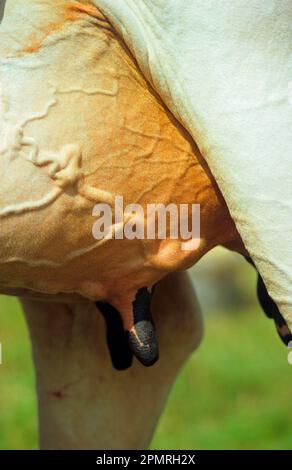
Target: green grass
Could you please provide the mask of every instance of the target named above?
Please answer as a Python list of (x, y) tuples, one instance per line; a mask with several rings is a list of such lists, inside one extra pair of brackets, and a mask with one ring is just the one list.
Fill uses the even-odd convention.
[(0, 341), (2, 345), (2, 365), (0, 365), (0, 449), (31, 449), (37, 447), (37, 434), (36, 403), (34, 393), (34, 380), (28, 335), (20, 307), (16, 299), (0, 296)]
[(193, 356), (174, 387), (168, 404), (167, 411), (162, 418), (152, 445), (154, 449), (169, 449), (173, 448), (186, 449), (292, 449), (292, 416), (291, 411), (292, 367), (287, 360), (287, 349), (283, 347), (275, 333), (274, 325), (257, 311), (244, 314), (222, 315), (212, 316), (207, 323), (205, 339), (200, 349)]
[[(224, 315), (220, 312), (207, 318), (205, 338), (199, 350), (193, 356), (175, 384), (152, 444), (152, 449), (292, 449), (292, 414), (290, 409), (292, 385), (292, 368), (287, 361), (287, 350), (278, 340), (273, 325), (254, 307), (251, 311)], [(0, 367), (0, 449), (28, 449), (37, 448), (36, 407), (34, 392), (34, 379), (30, 354), (30, 347), (26, 328), (16, 300), (4, 297), (0, 297), (0, 339), (3, 350), (3, 363)]]

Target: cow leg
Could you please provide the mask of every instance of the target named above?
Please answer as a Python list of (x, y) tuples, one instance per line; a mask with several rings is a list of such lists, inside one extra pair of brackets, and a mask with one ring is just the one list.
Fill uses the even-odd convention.
[(200, 341), (202, 334), (202, 327), (200, 311), (192, 285), (186, 273), (177, 273), (169, 276), (160, 282), (155, 291), (153, 301), (153, 313), (160, 345), (160, 361), (152, 367), (146, 368), (134, 361), (132, 368), (125, 371), (117, 371), (112, 366), (106, 343), (105, 320), (92, 302), (73, 304), (50, 303), (22, 300), (30, 332), (36, 371), (40, 429), (40, 444), (43, 449), (132, 449), (146, 448), (149, 444), (172, 384), (183, 364)]

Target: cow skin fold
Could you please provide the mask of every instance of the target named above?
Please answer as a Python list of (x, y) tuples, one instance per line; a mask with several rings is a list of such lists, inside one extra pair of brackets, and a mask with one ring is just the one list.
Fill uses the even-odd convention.
[(223, 194), (239, 232), (267, 287), (269, 293), (276, 303), (292, 330), (292, 107), (291, 99), (292, 63), (292, 5), (290, 0), (237, 0), (233, 2), (226, 0), (196, 0), (189, 2), (182, 0), (94, 0), (96, 4), (109, 19), (133, 53), (141, 69), (173, 113), (193, 136), (208, 164)]

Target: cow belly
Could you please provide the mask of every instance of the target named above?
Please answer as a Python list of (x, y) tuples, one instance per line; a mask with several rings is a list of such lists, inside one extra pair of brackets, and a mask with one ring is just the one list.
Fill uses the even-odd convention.
[[(1, 33), (0, 86), (1, 95), (0, 108), (0, 224), (0, 288), (2, 292), (36, 295), (45, 294), (81, 296), (95, 300), (119, 296), (120, 291), (135, 291), (142, 286), (150, 286), (167, 272), (189, 266), (211, 246), (205, 240), (211, 240), (214, 245), (221, 225), (212, 217), (222, 203), (211, 178), (199, 162), (200, 154), (195, 154), (191, 144), (150, 91), (126, 52), (114, 37), (108, 25), (96, 10), (61, 2), (51, 15), (32, 8), (28, 13), (32, 26), (39, 20), (39, 31), (26, 25), (16, 44), (11, 39), (17, 21), (14, 10), (5, 19)], [(124, 204), (139, 203), (145, 208), (147, 203), (188, 203), (209, 201), (203, 213), (209, 216), (209, 222), (204, 229), (205, 239), (200, 248), (193, 251), (181, 251), (179, 240), (95, 240), (92, 234), (94, 220), (92, 213), (95, 204), (104, 203), (114, 207), (115, 196), (123, 196)], [(226, 222), (227, 212), (224, 206), (222, 223)]]

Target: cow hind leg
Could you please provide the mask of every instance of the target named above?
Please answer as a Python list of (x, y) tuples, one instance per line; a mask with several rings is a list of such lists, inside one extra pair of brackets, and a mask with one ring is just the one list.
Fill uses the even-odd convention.
[(193, 288), (187, 274), (183, 273), (175, 273), (165, 278), (158, 284), (153, 297), (152, 310), (160, 346), (160, 359), (153, 367), (145, 368), (134, 358), (132, 367), (120, 372), (113, 367), (106, 342), (106, 324), (95, 304), (91, 302), (68, 304), (22, 300), (30, 332), (36, 372), (38, 401), (39, 405), (40, 439), (41, 449), (137, 449), (146, 448), (149, 444), (171, 387), (181, 368), (191, 353), (199, 344), (202, 334), (202, 327), (200, 311)]

